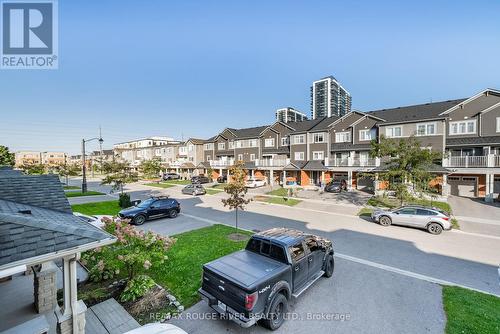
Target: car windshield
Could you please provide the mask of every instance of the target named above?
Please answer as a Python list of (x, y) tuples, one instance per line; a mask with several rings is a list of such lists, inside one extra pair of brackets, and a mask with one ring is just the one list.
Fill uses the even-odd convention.
[(142, 208), (146, 208), (150, 206), (150, 205), (154, 203), (155, 199), (150, 199), (146, 200), (138, 204), (137, 207)]

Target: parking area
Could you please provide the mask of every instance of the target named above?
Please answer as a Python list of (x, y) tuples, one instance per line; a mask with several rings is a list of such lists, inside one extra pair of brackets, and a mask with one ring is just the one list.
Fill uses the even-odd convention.
[(448, 201), (452, 208), (453, 213), (456, 219), (458, 220), (461, 230), (466, 232), (481, 233), (491, 235), (500, 236), (500, 209), (500, 203), (488, 203), (479, 198), (474, 198), (454, 196), (449, 196)]

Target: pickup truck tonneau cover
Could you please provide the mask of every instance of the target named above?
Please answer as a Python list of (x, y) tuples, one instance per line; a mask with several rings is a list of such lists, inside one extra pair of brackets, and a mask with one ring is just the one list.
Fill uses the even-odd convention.
[(204, 265), (205, 268), (223, 277), (230, 278), (232, 282), (247, 290), (250, 290), (255, 287), (258, 282), (262, 282), (269, 276), (273, 275), (289, 266), (288, 265), (262, 255), (245, 250), (227, 255)]

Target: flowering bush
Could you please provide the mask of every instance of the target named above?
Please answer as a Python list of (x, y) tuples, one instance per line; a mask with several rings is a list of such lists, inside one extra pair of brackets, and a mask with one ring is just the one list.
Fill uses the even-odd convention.
[(152, 232), (144, 232), (136, 229), (126, 221), (120, 221), (109, 219), (103, 219), (105, 223), (104, 229), (108, 232), (116, 236), (118, 240), (114, 244), (87, 252), (82, 255), (82, 263), (89, 268), (90, 278), (93, 281), (99, 281), (113, 278), (121, 273), (126, 276), (131, 282), (138, 274), (143, 274), (152, 267), (156, 267), (162, 265), (167, 258), (166, 252), (174, 243), (175, 239), (162, 236)]
[(135, 301), (137, 298), (141, 297), (149, 291), (155, 284), (153, 279), (146, 275), (138, 275), (133, 279), (128, 282), (126, 287), (120, 297), (121, 302), (131, 301)]

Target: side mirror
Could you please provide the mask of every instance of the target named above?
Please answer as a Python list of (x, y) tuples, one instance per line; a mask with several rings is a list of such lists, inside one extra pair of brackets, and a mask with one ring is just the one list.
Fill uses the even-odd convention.
[(134, 206), (136, 206), (141, 203), (141, 200), (133, 200), (135, 201), (131, 201), (131, 204)]

